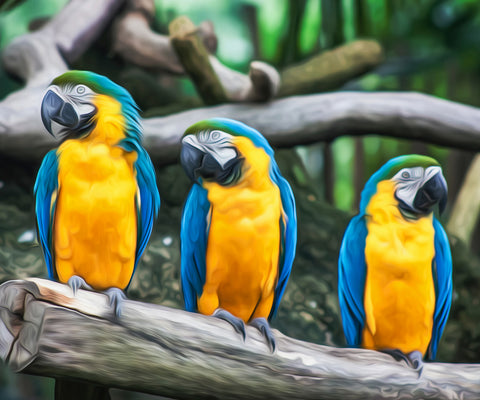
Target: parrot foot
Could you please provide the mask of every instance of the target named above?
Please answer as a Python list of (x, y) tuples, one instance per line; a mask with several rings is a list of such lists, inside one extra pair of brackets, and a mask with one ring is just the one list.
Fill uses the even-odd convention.
[(406, 354), (401, 351), (402, 350), (396, 349), (385, 349), (381, 351), (392, 356), (396, 361), (405, 361), (408, 366), (412, 368), (418, 373), (418, 377), (420, 377), (422, 373), (424, 364), (423, 361), (423, 357), (420, 351), (414, 351), (410, 353)]
[(72, 275), (67, 282), (68, 285), (72, 290), (74, 297), (79, 289), (81, 288), (89, 290), (94, 290), (91, 286), (87, 284), (85, 280), (79, 276), (75, 275)]
[(275, 352), (276, 344), (274, 336), (272, 331), (268, 322), (265, 318), (261, 317), (262, 318), (256, 318), (252, 320), (249, 324), (249, 325), (253, 326), (259, 330), (262, 333), (266, 340), (269, 346), (272, 353)]
[(245, 341), (246, 336), (245, 325), (243, 320), (235, 316), (226, 310), (221, 308), (217, 308), (212, 315), (212, 316), (223, 320), (231, 324), (234, 329), (237, 333), (241, 334), (244, 341)]
[(115, 287), (112, 287), (102, 292), (108, 296), (109, 300), (110, 307), (114, 307), (114, 314), (116, 317), (120, 317), (122, 312), (122, 305), (123, 301), (127, 299), (127, 298), (124, 292), (120, 289)]

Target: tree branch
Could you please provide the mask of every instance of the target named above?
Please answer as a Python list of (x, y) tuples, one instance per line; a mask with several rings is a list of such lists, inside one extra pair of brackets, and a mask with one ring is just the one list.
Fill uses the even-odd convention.
[[(127, 4), (127, 10), (116, 21), (113, 30), (113, 50), (125, 60), (138, 66), (156, 70), (161, 70), (176, 74), (185, 74), (184, 68), (179, 61), (175, 51), (171, 45), (169, 36), (160, 34), (152, 30), (150, 25), (155, 13), (155, 6), (153, 0), (129, 0)], [(198, 28), (198, 33), (202, 42), (210, 52), (215, 52), (217, 45), (217, 39), (213, 29), (213, 24), (209, 22), (203, 22)]]
[[(176, 162), (178, 157), (181, 136), (187, 127), (199, 120), (216, 117), (227, 117), (237, 119), (257, 129), (264, 134), (274, 146), (285, 147), (322, 141), (330, 141), (343, 135), (372, 135), (391, 136), (404, 139), (419, 140), (434, 144), (455, 148), (480, 151), (480, 109), (427, 95), (411, 92), (387, 92), (375, 93), (353, 92), (339, 92), (335, 93), (299, 96), (276, 100), (265, 104), (231, 104), (190, 110), (165, 117), (149, 118), (143, 121), (145, 141), (145, 146), (158, 165)], [(8, 113), (12, 114), (16, 109), (5, 110), (4, 104), (0, 101), (0, 116), (4, 113), (8, 125), (0, 118), (5, 127), (0, 126), (0, 153), (28, 159), (39, 159), (54, 143), (50, 135), (46, 134), (40, 121), (36, 123), (26, 119), (27, 126), (8, 124)], [(21, 104), (17, 104), (15, 115), (20, 113)]]
[(145, 145), (153, 157), (160, 163), (168, 163), (177, 161), (181, 136), (187, 127), (200, 120), (215, 117), (225, 117), (237, 119), (257, 129), (265, 135), (272, 145), (282, 147), (332, 140), (343, 135), (373, 135), (390, 136), (406, 139), (419, 140), (448, 147), (480, 151), (480, 109), (422, 94), (411, 92), (389, 92), (375, 93), (353, 92), (339, 92), (337, 93), (297, 96), (273, 101), (266, 104), (235, 104), (196, 109), (160, 118), (149, 118), (144, 121), (145, 135)]
[(181, 16), (172, 21), (169, 26), (171, 42), (183, 66), (195, 85), (200, 96), (206, 104), (217, 104), (229, 101), (236, 102), (259, 101), (267, 101), (275, 96), (279, 88), (280, 78), (275, 68), (263, 62), (255, 61), (250, 64), (250, 70), (248, 76), (229, 68), (221, 63), (214, 55), (209, 54), (202, 40), (199, 29), (185, 16)]
[(367, 72), (381, 63), (384, 58), (383, 50), (380, 44), (374, 40), (357, 40), (338, 47), (332, 50), (320, 53), (299, 64), (285, 68), (281, 73), (281, 85), (277, 96), (282, 97), (306, 93), (317, 93), (336, 89), (352, 79), (361, 75)]
[(473, 399), (478, 397), (480, 365), (426, 363), (420, 378), (414, 370), (384, 354), (368, 350), (335, 348), (308, 343), (289, 338), (274, 330), (278, 349), (272, 354), (260, 333), (255, 328), (247, 327), (247, 337), (244, 343), (227, 322), (214, 318), (145, 303), (126, 301), (122, 317), (114, 319), (106, 295), (80, 290), (74, 298), (68, 286), (40, 279), (31, 279), (26, 281), (9, 281), (0, 286), (0, 356), (16, 371), (60, 378), (74, 378), (112, 387), (145, 392), (180, 399), (234, 398), (257, 399), (374, 399), (390, 398), (413, 399), (429, 398), (448, 399)]
[(109, 0), (102, 1), (92, 0), (72, 0), (40, 30), (15, 38), (2, 53), (2, 61), (6, 70), (12, 74), (26, 81), (26, 87), (7, 96), (0, 104), (0, 145), (1, 153), (16, 157), (30, 159), (39, 159), (47, 150), (55, 145), (53, 138), (44, 134), (40, 113), (41, 101), (47, 86), (54, 78), (68, 69), (64, 60), (73, 61), (84, 51), (104, 28), (123, 1)]

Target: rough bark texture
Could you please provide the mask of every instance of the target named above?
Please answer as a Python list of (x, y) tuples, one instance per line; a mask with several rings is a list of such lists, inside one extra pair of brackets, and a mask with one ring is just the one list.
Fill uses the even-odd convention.
[(323, 52), (298, 65), (288, 67), (281, 72), (281, 84), (278, 96), (282, 97), (305, 93), (311, 93), (332, 90), (379, 65), (384, 59), (383, 49), (377, 41), (373, 40), (358, 40), (341, 46), (329, 51)]
[(421, 377), (412, 369), (384, 354), (366, 350), (333, 348), (299, 341), (285, 336), (275, 330), (277, 345), (276, 353), (271, 353), (261, 334), (254, 328), (248, 327), (245, 343), (228, 323), (217, 319), (145, 303), (126, 301), (121, 319), (114, 319), (106, 295), (80, 290), (74, 298), (66, 285), (38, 279), (25, 281), (10, 281), (0, 286), (0, 314), (1, 320), (0, 355), (14, 370), (60, 378), (74, 376), (79, 379), (111, 387), (126, 388), (180, 399), (234, 398), (257, 399), (376, 399), (385, 398), (408, 399), (478, 399), (480, 366), (463, 364), (425, 364)]

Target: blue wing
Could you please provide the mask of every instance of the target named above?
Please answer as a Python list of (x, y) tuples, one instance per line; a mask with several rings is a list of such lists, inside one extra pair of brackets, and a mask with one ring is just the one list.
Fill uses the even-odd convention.
[(137, 196), (137, 214), (138, 219), (137, 228), (137, 242), (134, 272), (149, 240), (153, 227), (153, 223), (157, 216), (160, 205), (160, 198), (156, 183), (155, 172), (154, 167), (147, 152), (142, 147), (137, 148), (138, 157), (134, 165), (136, 172), (136, 177), (138, 189)]
[(273, 304), (269, 316), (269, 320), (273, 318), (277, 311), (287, 283), (290, 275), (295, 255), (297, 238), (297, 225), (295, 200), (290, 186), (286, 180), (282, 177), (276, 164), (272, 159), (272, 165), (271, 176), (274, 183), (279, 187), (283, 211), (283, 217), (280, 222), (281, 236), (281, 244), (279, 266), (279, 276), (275, 290)]
[(50, 279), (54, 279), (55, 275), (53, 257), (52, 230), (53, 220), (55, 212), (56, 198), (58, 187), (58, 163), (56, 150), (51, 150), (44, 158), (39, 170), (34, 187), (35, 207), (37, 222), (37, 234), (44, 256), (47, 267), (48, 275)]
[(185, 305), (186, 310), (194, 312), (197, 311), (197, 298), (202, 294), (206, 273), (206, 253), (209, 227), (210, 223), (209, 219), (210, 203), (209, 203), (206, 190), (198, 184), (194, 184), (187, 198), (182, 217), (181, 226), (181, 282)]
[(356, 215), (350, 222), (347, 228), (341, 245), (339, 257), (339, 267), (338, 286), (340, 309), (342, 317), (343, 327), (347, 342), (349, 346), (358, 346), (361, 344), (363, 328), (365, 323), (364, 294), (366, 275), (365, 246), (367, 234), (367, 229), (363, 215)]
[(439, 341), (447, 321), (450, 310), (452, 298), (452, 260), (450, 248), (447, 236), (443, 228), (435, 217), (433, 223), (435, 234), (435, 257), (432, 264), (432, 270), (435, 286), (435, 291), (436, 297), (432, 336), (426, 357), (430, 360), (435, 359)]

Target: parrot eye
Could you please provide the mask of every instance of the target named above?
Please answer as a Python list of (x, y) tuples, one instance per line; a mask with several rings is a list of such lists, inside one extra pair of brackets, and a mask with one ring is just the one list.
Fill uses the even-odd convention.
[(81, 95), (85, 93), (86, 91), (86, 87), (83, 85), (77, 85), (75, 91), (76, 89), (76, 93)]
[(404, 171), (401, 176), (406, 179), (410, 178), (410, 173), (408, 171)]
[(213, 131), (211, 134), (211, 139), (215, 141), (219, 139), (221, 135), (219, 131)]

